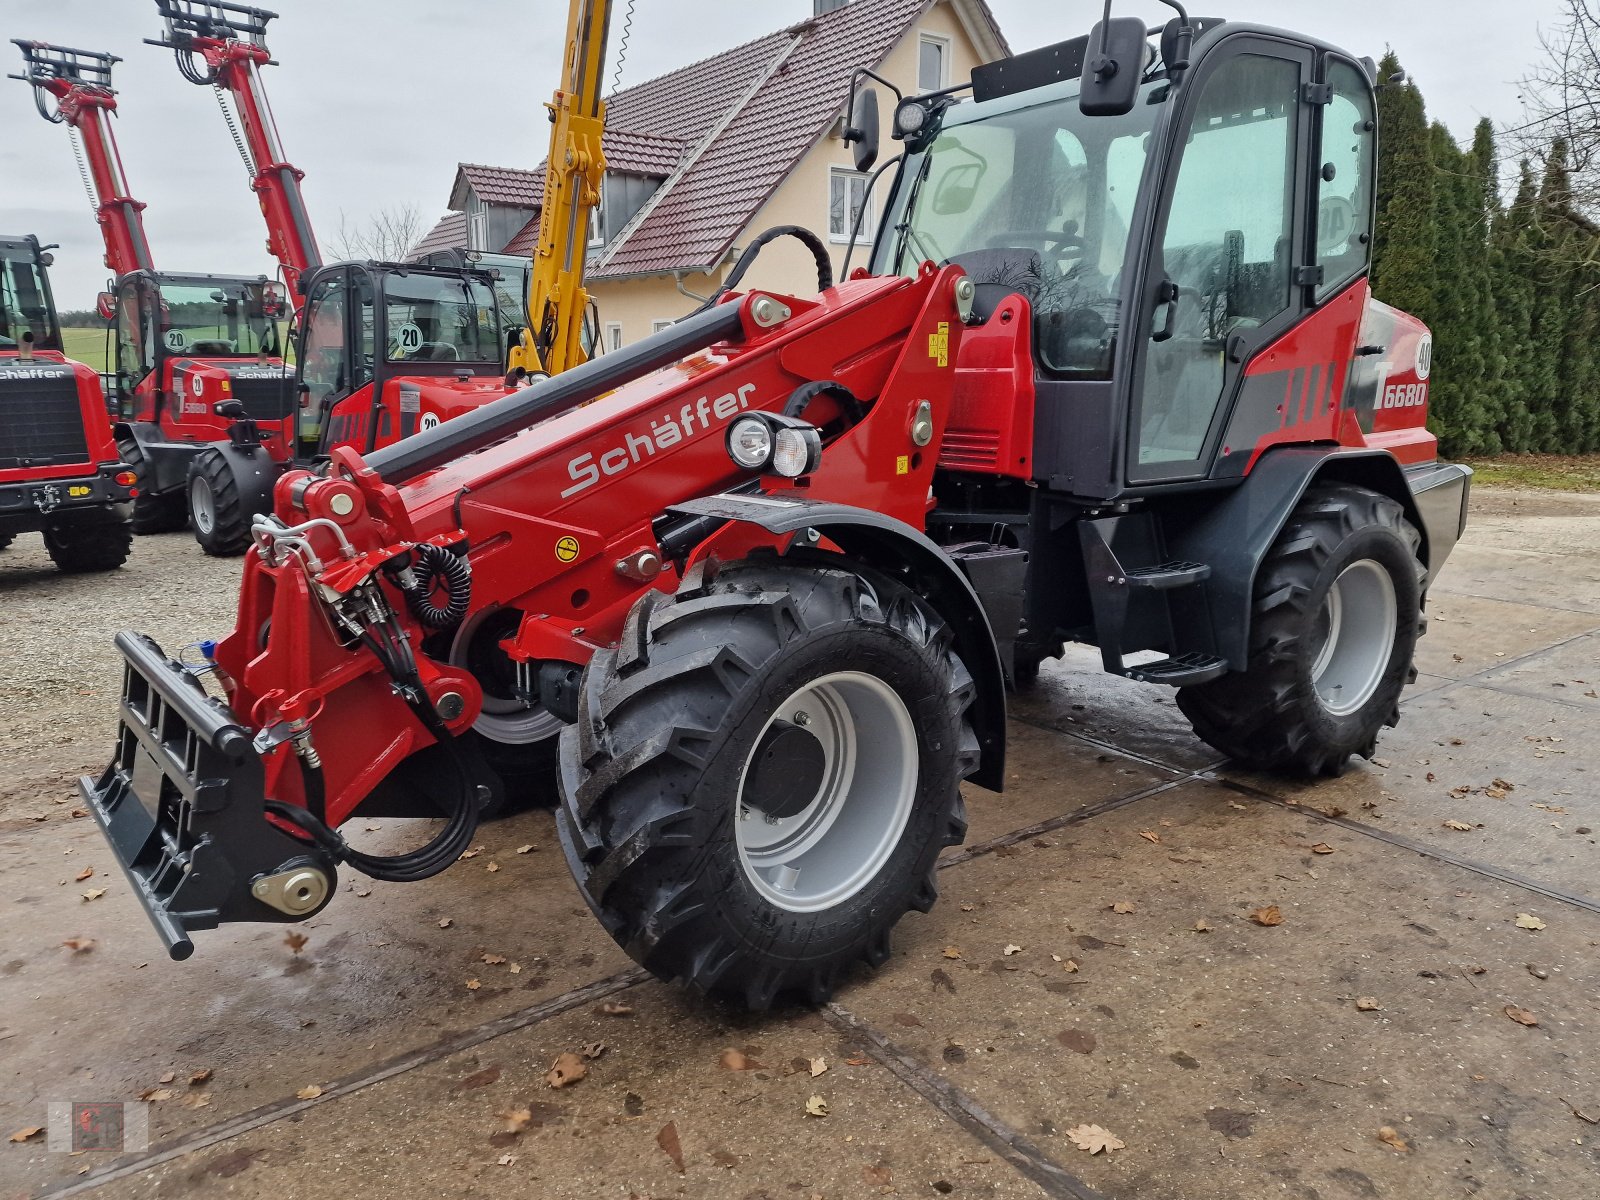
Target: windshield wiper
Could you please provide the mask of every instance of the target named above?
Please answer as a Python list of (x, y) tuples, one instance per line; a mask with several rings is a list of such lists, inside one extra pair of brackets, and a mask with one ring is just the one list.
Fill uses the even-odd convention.
[(923, 185), (931, 172), (932, 156), (929, 152), (924, 158), (913, 181), (905, 209), (905, 220), (896, 227), (899, 236), (896, 247), (894, 271), (901, 274), (908, 238), (916, 236), (912, 227), (912, 222)]

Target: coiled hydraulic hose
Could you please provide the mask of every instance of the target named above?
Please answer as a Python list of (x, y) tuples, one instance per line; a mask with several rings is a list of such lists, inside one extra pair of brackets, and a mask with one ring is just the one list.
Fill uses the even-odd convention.
[(799, 226), (787, 225), (772, 228), (761, 235), (744, 251), (725, 281), (695, 312), (704, 312), (714, 307), (737, 286), (766, 245), (781, 237), (792, 237), (801, 242), (812, 254), (817, 270), (818, 292), (825, 292), (833, 286), (834, 281), (832, 261), (828, 248), (812, 231)]
[[(471, 571), (465, 559), (440, 546), (424, 543), (415, 548), (413, 572), (416, 581), (414, 585), (403, 589), (408, 607), (417, 620), (431, 630), (447, 629), (459, 624), (468, 614), (471, 597)], [(444, 580), (449, 602), (442, 608), (432, 601), (433, 588), (439, 579)]]

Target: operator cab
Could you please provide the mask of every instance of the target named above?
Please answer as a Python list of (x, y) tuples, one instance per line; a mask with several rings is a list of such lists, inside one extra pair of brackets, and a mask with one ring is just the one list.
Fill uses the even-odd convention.
[[(242, 401), (251, 417), (263, 421), (281, 421), (287, 413), (287, 392), (281, 364), (288, 311), (281, 285), (262, 276), (181, 275), (140, 270), (123, 275), (106, 299), (114, 308), (117, 383), (126, 411), (137, 405), (138, 388), (149, 378), (159, 381), (170, 376), (163, 368), (168, 359), (186, 368), (169, 373), (176, 392), (181, 376), (212, 375), (228, 381), (228, 393)], [(267, 375), (256, 381), (252, 364), (265, 368)], [(175, 405), (183, 402), (176, 395), (169, 400)]]
[(950, 91), (899, 101), (894, 131), (906, 151), (874, 248), (873, 273), (911, 275), (926, 260), (963, 266), (976, 283), (978, 317), (987, 318), (1009, 297), (1021, 295), (1030, 311), (1036, 396), (1029, 481), (1085, 499), (1112, 500), (1160, 484), (1238, 478), (1270, 415), (1241, 412), (1240, 386), (1259, 353), (1368, 273), (1373, 224), (1376, 128), (1373, 65), (1301, 36), (1207, 18), (1187, 21), (1193, 49), (1181, 48), (1178, 20), (1146, 42), (1139, 21), (1112, 20), (1113, 39), (1133, 25), (1134, 41), (1120, 48), (1128, 94), (1109, 107), (1084, 92), (1099, 89), (1100, 32), (977, 69), (967, 102)]
[(0, 238), (0, 352), (18, 352), (24, 343), (26, 334), (31, 334), (32, 350), (61, 351), (64, 347), (46, 271), (52, 260), (51, 255), (43, 251), (37, 239), (30, 235), (20, 239)]
[[(366, 452), (427, 426), (416, 401), (402, 392), (397, 405), (385, 403), (385, 384), (396, 378), (503, 377), (504, 369), (501, 313), (491, 272), (484, 270), (460, 270), (378, 262), (346, 262), (327, 265), (301, 278), (305, 296), (296, 364), (297, 450), (302, 457), (318, 457), (331, 442), (350, 442)], [(371, 396), (352, 399), (369, 387)], [(392, 429), (397, 412), (401, 428)]]

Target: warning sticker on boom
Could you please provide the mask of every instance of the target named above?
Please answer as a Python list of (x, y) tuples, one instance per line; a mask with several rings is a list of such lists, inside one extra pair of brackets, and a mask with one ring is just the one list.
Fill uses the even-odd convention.
[(560, 539), (556, 544), (555, 552), (558, 560), (564, 563), (570, 563), (576, 560), (580, 552), (580, 545), (577, 539), (571, 536), (567, 536)]

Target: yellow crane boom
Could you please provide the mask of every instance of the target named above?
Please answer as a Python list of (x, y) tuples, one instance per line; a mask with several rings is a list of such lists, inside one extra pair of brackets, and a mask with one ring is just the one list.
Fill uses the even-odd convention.
[(591, 302), (584, 281), (592, 213), (599, 203), (606, 163), (602, 146), (606, 108), (601, 92), (613, 0), (571, 0), (561, 83), (550, 105), (552, 129), (538, 239), (529, 276), (528, 314), (530, 325), (510, 355), (509, 366), (554, 375), (586, 360), (581, 337)]

